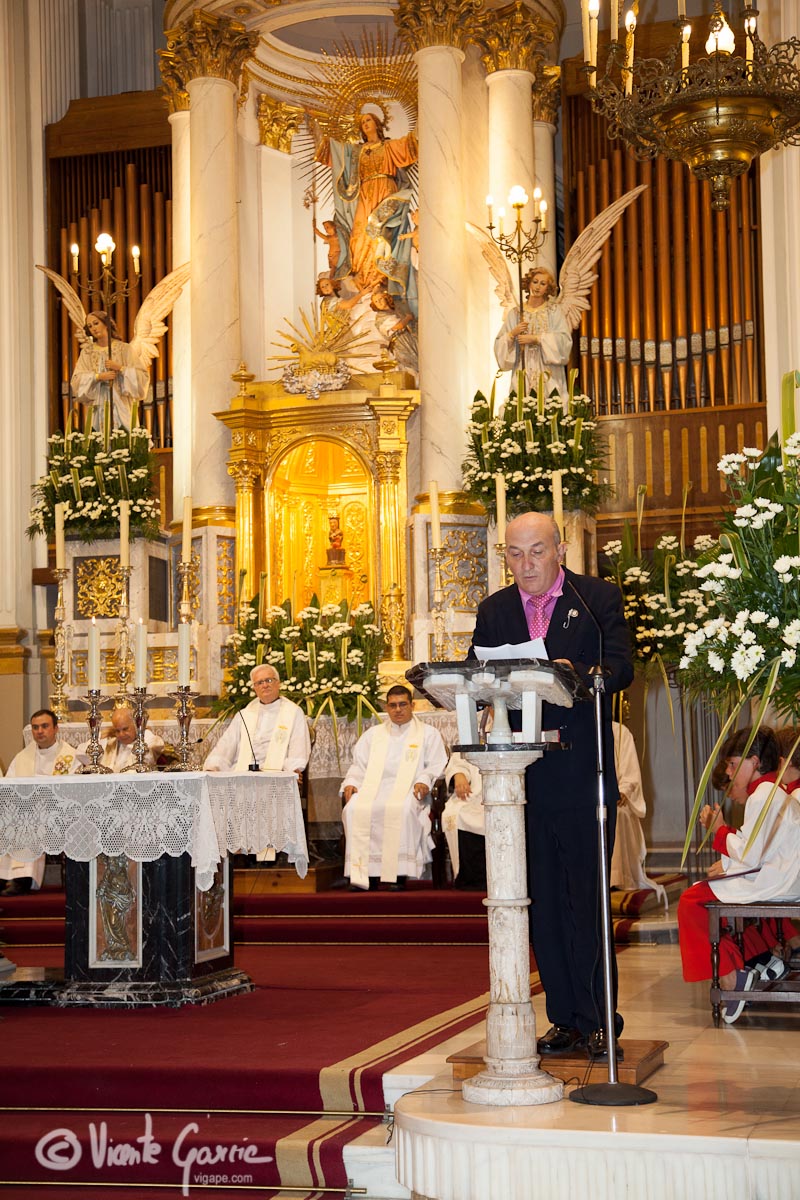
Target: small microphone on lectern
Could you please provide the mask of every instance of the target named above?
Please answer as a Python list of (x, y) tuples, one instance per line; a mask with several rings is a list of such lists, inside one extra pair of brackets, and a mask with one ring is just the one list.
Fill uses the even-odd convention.
[(238, 710), (238, 714), (241, 719), (251, 751), (253, 761), (248, 766), (248, 770), (252, 772), (260, 772), (261, 768), (259, 766), (247, 725), (241, 710)]

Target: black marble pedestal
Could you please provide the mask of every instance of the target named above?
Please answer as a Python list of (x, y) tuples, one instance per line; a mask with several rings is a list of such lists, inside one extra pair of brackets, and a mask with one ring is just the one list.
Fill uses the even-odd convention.
[(197, 892), (189, 854), (139, 864), (124, 857), (101, 856), (88, 864), (67, 860), (65, 962), (62, 980), (51, 970), (37, 980), (33, 971), (19, 972), (0, 980), (0, 1003), (129, 1008), (144, 1006), (203, 1004), (252, 990), (252, 980), (233, 963), (233, 915), (231, 873), (227, 859), (222, 862), (210, 892)]

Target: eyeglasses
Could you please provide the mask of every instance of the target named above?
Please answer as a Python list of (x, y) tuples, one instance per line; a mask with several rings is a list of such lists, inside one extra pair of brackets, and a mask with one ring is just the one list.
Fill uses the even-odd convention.
[(253, 682), (253, 687), (259, 687), (265, 685), (274, 685), (279, 684), (280, 680), (276, 678), (263, 678), (257, 680)]

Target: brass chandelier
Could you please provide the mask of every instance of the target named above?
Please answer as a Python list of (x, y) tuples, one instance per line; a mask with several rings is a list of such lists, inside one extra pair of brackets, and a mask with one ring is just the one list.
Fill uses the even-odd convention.
[(768, 48), (759, 38), (756, 27), (757, 9), (743, 8), (744, 55), (736, 55), (736, 39), (717, 0), (709, 24), (709, 37), (705, 45), (707, 56), (689, 62), (690, 25), (685, 14), (685, 0), (678, 0), (677, 45), (662, 59), (634, 59), (637, 2), (626, 16), (622, 41), (619, 37), (619, 0), (611, 0), (610, 44), (604, 77), (597, 78), (597, 32), (600, 0), (582, 0), (585, 68), (590, 79), (590, 97), (594, 110), (608, 120), (610, 138), (622, 138), (640, 159), (660, 155), (685, 162), (696, 177), (710, 182), (714, 209), (727, 209), (731, 180), (746, 171), (756, 156), (785, 144), (800, 144), (800, 42), (796, 37)]

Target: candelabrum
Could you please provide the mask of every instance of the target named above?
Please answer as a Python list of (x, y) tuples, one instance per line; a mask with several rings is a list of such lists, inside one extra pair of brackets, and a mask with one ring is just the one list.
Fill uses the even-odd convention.
[(523, 263), (528, 262), (535, 263), (539, 252), (546, 240), (548, 232), (546, 226), (547, 202), (541, 198), (541, 192), (539, 188), (534, 189), (534, 222), (528, 230), (524, 228), (522, 222), (522, 212), (529, 199), (522, 186), (514, 185), (509, 194), (509, 202), (515, 214), (515, 224), (511, 234), (506, 234), (503, 229), (503, 209), (499, 210), (498, 217), (497, 236), (493, 219), (492, 198), (487, 196), (489, 215), (488, 231), (493, 241), (507, 259), (517, 266), (519, 305), (519, 312), (523, 312), (524, 299), (523, 288)]
[(194, 711), (193, 696), (199, 693), (192, 693), (190, 686), (183, 686), (179, 685), (176, 692), (170, 693), (176, 700), (176, 706), (175, 710), (180, 732), (180, 740), (177, 748), (179, 757), (178, 762), (167, 768), (169, 772), (185, 772), (197, 770), (198, 766), (194, 752), (191, 747), (189, 739), (189, 729)]
[(131, 568), (120, 566), (119, 571), (121, 586), (118, 620), (116, 657), (117, 661), (118, 690), (114, 702), (114, 708), (126, 707), (129, 705), (128, 682), (131, 672), (132, 659), (129, 617), (129, 593)]
[(446, 629), (446, 610), (444, 604), (444, 592), (441, 575), (441, 564), (446, 552), (443, 547), (435, 547), (430, 550), (430, 556), (433, 560), (435, 573), (433, 599), (433, 604), (431, 612), (433, 627), (433, 645), (434, 661), (447, 661), (449, 640)]
[(506, 542), (499, 542), (495, 544), (495, 552), (500, 562), (502, 585), (507, 587), (511, 581), (505, 556), (506, 546)]
[(99, 689), (89, 688), (86, 702), (89, 706), (89, 713), (87, 717), (87, 723), (90, 733), (90, 739), (86, 750), (91, 762), (81, 767), (77, 773), (84, 774), (97, 774), (112, 773), (108, 767), (101, 765), (99, 761), (103, 754), (103, 747), (100, 742), (99, 735), (101, 724), (100, 710), (101, 693)]
[(122, 770), (140, 773), (149, 772), (152, 768), (144, 762), (148, 749), (145, 737), (145, 730), (147, 722), (146, 708), (147, 698), (147, 688), (135, 687), (133, 693), (133, 717), (136, 729), (136, 737), (132, 745), (132, 752), (135, 760)]
[(79, 270), (80, 247), (76, 242), (70, 246), (71, 270), (74, 285), (82, 291), (86, 291), (90, 297), (99, 300), (102, 308), (111, 315), (112, 306), (118, 302), (128, 298), (140, 284), (140, 248), (136, 245), (131, 245), (129, 252), (133, 266), (134, 280), (130, 285), (127, 277), (116, 276), (113, 269), (113, 257), (117, 247), (110, 234), (101, 231), (94, 245), (95, 252), (100, 256), (101, 274), (92, 279), (86, 271), (82, 275)]
[(58, 591), (54, 615), (55, 619), (54, 640), (55, 652), (54, 656), (53, 679), (54, 690), (51, 694), (51, 706), (59, 721), (67, 720), (69, 715), (64, 689), (67, 676), (67, 638), (69, 627), (65, 622), (64, 585), (69, 573), (68, 568), (56, 568), (54, 573), (58, 582)]

